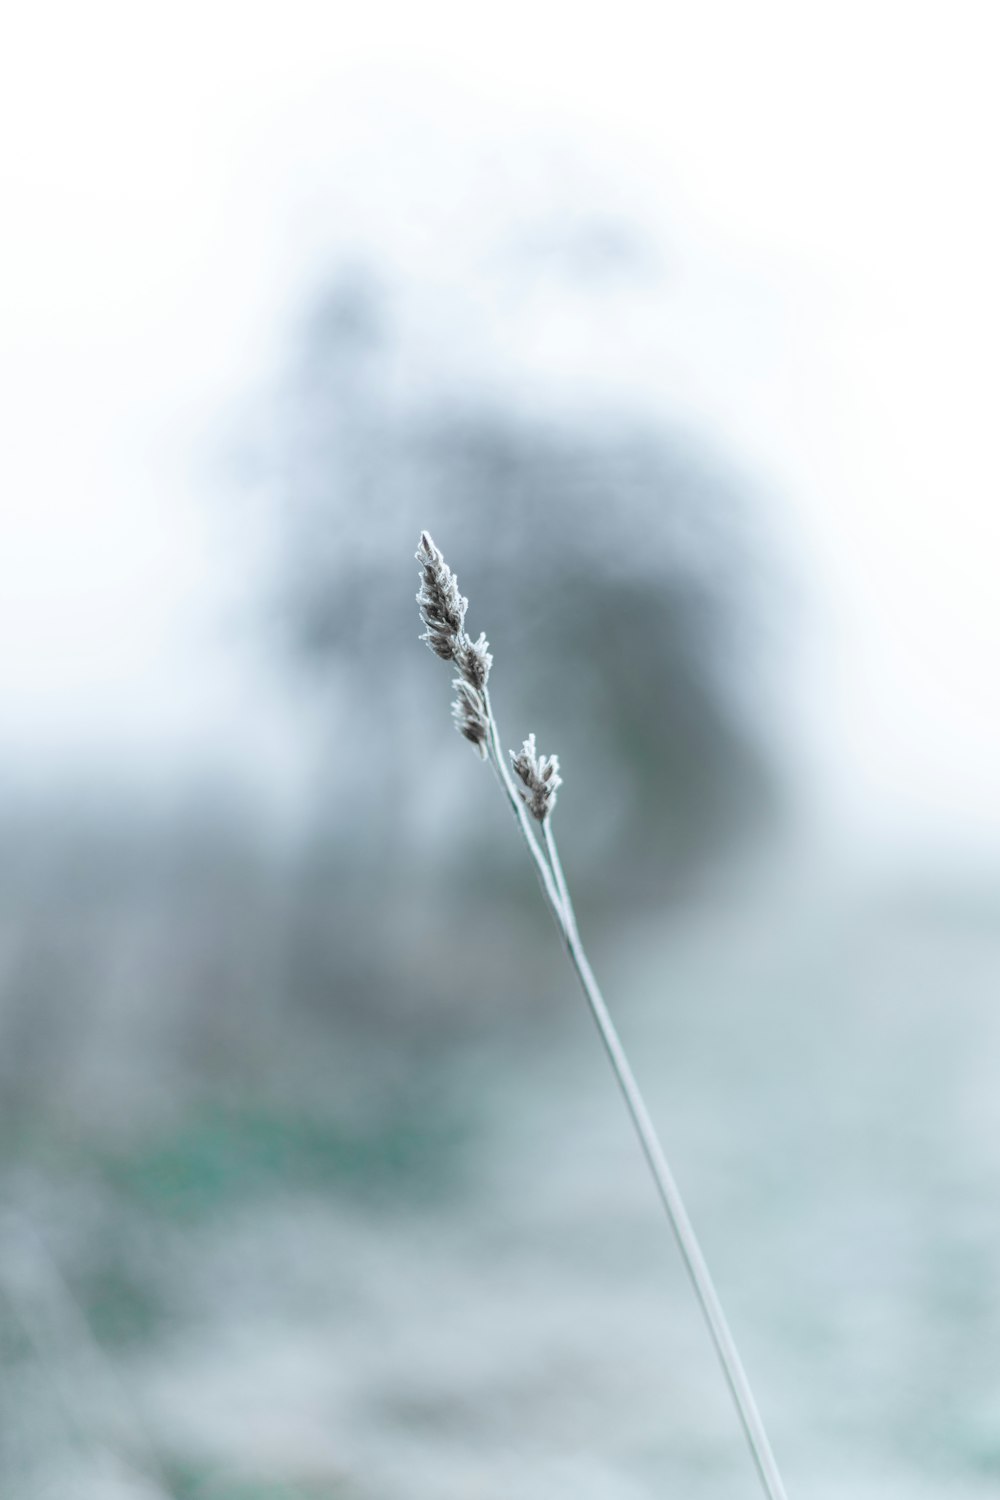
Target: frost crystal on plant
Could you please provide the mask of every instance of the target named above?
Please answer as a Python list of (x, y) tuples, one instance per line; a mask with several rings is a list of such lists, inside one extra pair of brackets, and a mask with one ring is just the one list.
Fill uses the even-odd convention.
[(464, 679), (479, 692), (485, 689), (493, 659), (488, 648), (489, 644), (484, 634), (480, 633), (478, 638), (474, 643), (468, 636), (463, 634), (459, 641), (455, 651), (454, 659)]
[(427, 629), (421, 638), (425, 640), (432, 651), (444, 660), (455, 660), (457, 652), (466, 638), (463, 634), (464, 622), (468, 601), (458, 593), (457, 580), (427, 532), (422, 532), (416, 557), (422, 568), (421, 587), (416, 597), (420, 610), (421, 619)]
[(478, 748), (481, 759), (486, 760), (488, 751), (487, 745), (488, 725), (485, 705), (479, 692), (462, 678), (455, 678), (453, 685), (458, 694), (451, 708), (456, 727), (462, 735)]
[(486, 724), (486, 708), (482, 698), (492, 664), (488, 641), (482, 632), (474, 642), (465, 631), (464, 624), (468, 601), (458, 591), (457, 580), (427, 531), (422, 533), (416, 556), (421, 565), (421, 586), (417, 596), (421, 619), (426, 628), (421, 637), (440, 658), (453, 662), (460, 675), (455, 684), (460, 693), (454, 708), (456, 720), (462, 733), (480, 748), (485, 759), (485, 733), (479, 729)]
[(520, 783), (519, 793), (533, 817), (543, 822), (555, 806), (558, 787), (562, 784), (557, 756), (537, 756), (535, 738), (532, 733), (524, 742), (520, 752), (510, 751), (513, 770)]

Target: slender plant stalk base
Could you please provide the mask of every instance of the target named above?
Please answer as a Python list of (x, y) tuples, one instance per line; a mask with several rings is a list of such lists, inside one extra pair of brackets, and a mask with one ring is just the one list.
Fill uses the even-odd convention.
[(753, 1393), (688, 1214), (622, 1044), (580, 940), (575, 916), (548, 816), (542, 821), (543, 852), (524, 804), (512, 782), (504, 760), (499, 734), (488, 696), (484, 695), (489, 731), (489, 757), (518, 822), (537, 871), (541, 885), (586, 998), (673, 1231), (698, 1302), (707, 1325), (734, 1402), (765, 1494), (772, 1500), (788, 1500)]
[[(619, 1037), (577, 933), (575, 919), (570, 915), (566, 944), (668, 1216), (692, 1284), (710, 1332), (766, 1494), (774, 1500), (786, 1500), (785, 1490), (745, 1370), (686, 1209)], [(546, 819), (543, 830), (560, 891), (569, 902), (552, 832)]]

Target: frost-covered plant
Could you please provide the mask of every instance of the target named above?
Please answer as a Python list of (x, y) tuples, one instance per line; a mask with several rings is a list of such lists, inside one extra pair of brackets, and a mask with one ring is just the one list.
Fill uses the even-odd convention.
[(458, 674), (453, 683), (457, 695), (452, 710), (458, 731), (474, 745), (483, 760), (489, 760), (516, 817), (548, 903), (587, 1000), (669, 1220), (738, 1413), (763, 1489), (769, 1500), (785, 1500), (785, 1492), (752, 1391), (689, 1217), (625, 1052), (582, 945), (551, 824), (560, 779), (558, 757), (538, 755), (533, 733), (524, 741), (520, 752), (509, 751), (513, 777), (507, 766), (487, 685), (492, 662), (485, 635), (473, 642), (464, 629), (468, 602), (458, 591), (457, 580), (428, 533), (422, 531), (416, 557), (421, 567), (421, 588), (416, 596), (425, 630), (421, 637), (435, 654), (454, 665)]
[(562, 779), (558, 772), (558, 756), (538, 756), (535, 747), (535, 737), (532, 732), (523, 743), (520, 753), (510, 752), (513, 771), (521, 784), (520, 795), (531, 814), (536, 820), (544, 824), (555, 807), (557, 791)]

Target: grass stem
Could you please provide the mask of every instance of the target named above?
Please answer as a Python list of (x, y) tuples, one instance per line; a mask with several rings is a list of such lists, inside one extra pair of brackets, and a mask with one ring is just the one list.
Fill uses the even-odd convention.
[(714, 1345), (741, 1422), (763, 1489), (769, 1500), (786, 1500), (786, 1494), (752, 1390), (696, 1235), (627, 1056), (580, 939), (550, 820), (546, 818), (542, 825), (545, 846), (560, 896), (564, 941), (636, 1131)]
[[(459, 674), (454, 683), (458, 696), (453, 711), (458, 729), (491, 763), (520, 828), (542, 888), (587, 1001), (661, 1199), (730, 1390), (767, 1500), (786, 1500), (784, 1487), (748, 1380), (703, 1255), (656, 1131), (581, 941), (576, 918), (549, 817), (561, 782), (556, 756), (538, 756), (533, 733), (513, 761), (513, 770), (523, 787), (519, 792), (507, 762), (486, 683), (492, 662), (485, 635), (473, 642), (464, 629), (468, 601), (458, 593), (457, 581), (427, 532), (422, 532), (417, 555), (423, 575), (417, 599), (426, 634), (422, 637), (436, 655), (455, 665)], [(533, 825), (541, 824), (541, 843)]]
[(549, 816), (542, 820), (543, 855), (522, 799), (517, 794), (503, 760), (499, 733), (489, 698), (485, 698), (489, 729), (490, 755), (538, 871), (542, 887), (591, 1012), (673, 1232), (732, 1397), (767, 1500), (788, 1500), (752, 1389), (690, 1218), (627, 1056), (579, 936), (576, 918)]

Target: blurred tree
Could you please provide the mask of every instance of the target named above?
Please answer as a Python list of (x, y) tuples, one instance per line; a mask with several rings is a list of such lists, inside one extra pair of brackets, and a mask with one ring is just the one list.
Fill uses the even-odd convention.
[(768, 777), (731, 687), (752, 658), (751, 537), (738, 483), (675, 434), (616, 414), (557, 419), (498, 398), (431, 388), (409, 377), (405, 341), (395, 330), (390, 299), (372, 275), (356, 269), (338, 276), (308, 321), (285, 394), (271, 466), (281, 505), (279, 594), (285, 639), (330, 707), (330, 741), (311, 874), (328, 961), (316, 967), (317, 994), (328, 994), (332, 954), (356, 993), (387, 987), (381, 943), (378, 981), (371, 972), (374, 908), (383, 940), (387, 910), (428, 936), (441, 929), (440, 889), (458, 901), (473, 862), (482, 899), (522, 875), (518, 842), (491, 811), (473, 757), (449, 736), (447, 671), (418, 645), (413, 552), (419, 528), (432, 530), (470, 599), (469, 627), (486, 630), (495, 653), (494, 694), (504, 731), (513, 747), (533, 728), (543, 749), (559, 751), (567, 781), (560, 798), (560, 836), (590, 917), (663, 901), (673, 881), (690, 874), (768, 802)]

